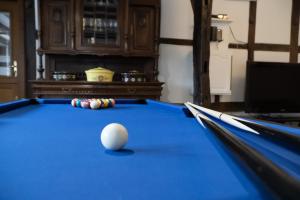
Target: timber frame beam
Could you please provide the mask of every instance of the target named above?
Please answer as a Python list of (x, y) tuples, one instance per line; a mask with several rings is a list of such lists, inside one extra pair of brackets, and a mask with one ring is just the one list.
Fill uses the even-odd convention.
[(298, 61), (298, 57), (299, 49), (298, 45), (299, 27), (300, 8), (300, 1), (298, 0), (293, 0), (292, 5), (292, 10), (291, 23), (291, 27), (290, 46), (290, 62), (293, 63), (297, 63)]
[(194, 22), (193, 45), (193, 66), (194, 74), (193, 72), (194, 78), (194, 94), (193, 101), (197, 104), (206, 106), (210, 106), (210, 92), (209, 69), (210, 47), (210, 32), (211, 20), (212, 4), (212, 0), (191, 0), (191, 4), (194, 12)]

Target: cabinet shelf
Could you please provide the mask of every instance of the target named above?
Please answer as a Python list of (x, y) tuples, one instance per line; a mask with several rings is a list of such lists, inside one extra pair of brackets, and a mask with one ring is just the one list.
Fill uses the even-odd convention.
[(117, 35), (117, 31), (111, 31), (107, 30), (106, 32), (104, 31), (98, 32), (100, 31), (89, 30), (85, 29), (84, 32), (85, 35), (94, 35), (94, 33), (97, 35), (101, 35), (110, 34)]
[[(94, 18), (96, 15), (96, 19), (98, 16), (104, 16), (102, 15), (111, 16), (115, 16), (116, 18), (117, 14), (116, 11), (84, 11), (83, 16), (84, 17)], [(101, 18), (103, 17), (99, 17)]]
[(41, 48), (36, 51), (38, 52), (47, 55), (88, 55), (105, 56), (115, 56), (128, 57), (132, 57), (134, 60), (135, 56), (136, 58), (141, 57), (156, 58), (160, 57), (158, 53), (135, 53), (133, 54), (129, 52), (116, 51), (114, 52), (98, 52), (90, 50), (55, 50), (41, 49)]
[(87, 9), (92, 9), (96, 8), (97, 9), (102, 8), (100, 9), (112, 8), (116, 9), (118, 5), (112, 4), (103, 4), (103, 5), (92, 3), (94, 4), (90, 4), (86, 3), (84, 5), (84, 9), (89, 8)]
[(131, 86), (146, 86), (144, 85), (153, 86), (161, 86), (165, 83), (156, 81), (148, 82), (130, 82), (126, 83), (118, 81), (108, 82), (96, 82), (77, 80), (79, 81), (65, 81), (47, 80), (31, 80), (28, 82), (34, 83), (51, 84), (55, 85), (56, 84), (64, 84), (81, 85), (85, 85), (83, 84), (92, 85), (99, 85), (97, 86), (104, 85), (114, 85)]

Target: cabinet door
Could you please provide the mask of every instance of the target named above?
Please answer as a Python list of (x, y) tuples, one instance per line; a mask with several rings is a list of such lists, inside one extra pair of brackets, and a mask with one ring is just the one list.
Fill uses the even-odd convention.
[(123, 34), (124, 30), (123, 26), (124, 22), (124, 10), (125, 6), (124, 0), (81, 0), (77, 2), (76, 11), (76, 48), (80, 50), (92, 51), (99, 54), (107, 54), (113, 52), (121, 52), (123, 48)]
[(130, 51), (133, 53), (154, 53), (155, 41), (155, 9), (154, 7), (146, 6), (133, 6), (131, 7), (130, 8)]
[(4, 1), (0, 3), (0, 102), (9, 101), (25, 97), (25, 88), (26, 84), (25, 79), (25, 74), (26, 72), (24, 64), (24, 27), (23, 29), (24, 11), (23, 13), (24, 6), (23, 1), (20, 0), (16, 1)]
[(72, 19), (71, 15), (72, 11), (72, 5), (70, 0), (45, 0), (41, 2), (43, 5), (42, 27), (43, 41), (43, 48), (49, 50), (68, 50), (72, 48), (71, 41), (71, 35), (70, 37)]

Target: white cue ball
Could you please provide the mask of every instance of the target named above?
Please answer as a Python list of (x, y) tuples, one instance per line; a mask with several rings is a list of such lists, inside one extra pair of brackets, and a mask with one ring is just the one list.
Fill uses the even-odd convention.
[(111, 150), (119, 150), (125, 146), (128, 140), (128, 132), (126, 128), (122, 125), (117, 123), (111, 123), (104, 127), (101, 133), (101, 140), (102, 144), (106, 149)]

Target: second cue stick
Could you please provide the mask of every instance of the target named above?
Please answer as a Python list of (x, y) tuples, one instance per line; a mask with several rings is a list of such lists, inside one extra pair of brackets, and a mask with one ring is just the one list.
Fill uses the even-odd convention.
[(277, 195), (282, 199), (299, 200), (300, 194), (300, 182), (296, 179), (291, 176), (271, 161), (267, 159), (256, 150), (240, 140), (229, 131), (220, 125), (215, 122), (208, 119), (202, 117), (198, 115), (201, 119), (204, 124), (213, 130), (213, 133), (228, 147), (237, 155), (240, 160), (246, 163), (269, 188)]
[(248, 126), (253, 129), (257, 130), (262, 135), (269, 139), (282, 144), (286, 144), (284, 146), (290, 149), (296, 149), (299, 154), (300, 152), (300, 137), (296, 135), (269, 127), (253, 122), (246, 120), (244, 120), (237, 118), (234, 119)]
[(259, 135), (263, 135), (264, 137), (276, 142), (285, 147), (292, 150), (296, 150), (298, 154), (299, 152), (300, 154), (300, 136), (295, 135), (284, 131), (280, 131), (276, 129), (262, 125), (252, 121), (233, 116), (223, 113), (209, 109), (190, 103), (186, 103), (189, 105), (199, 110), (209, 116), (215, 118), (217, 118), (226, 123), (236, 127), (237, 128), (245, 130), (249, 132), (254, 133), (252, 132), (240, 127), (233, 123), (228, 123), (229, 118), (231, 122), (233, 120), (243, 125), (250, 128), (250, 130), (253, 130), (258, 131)]

